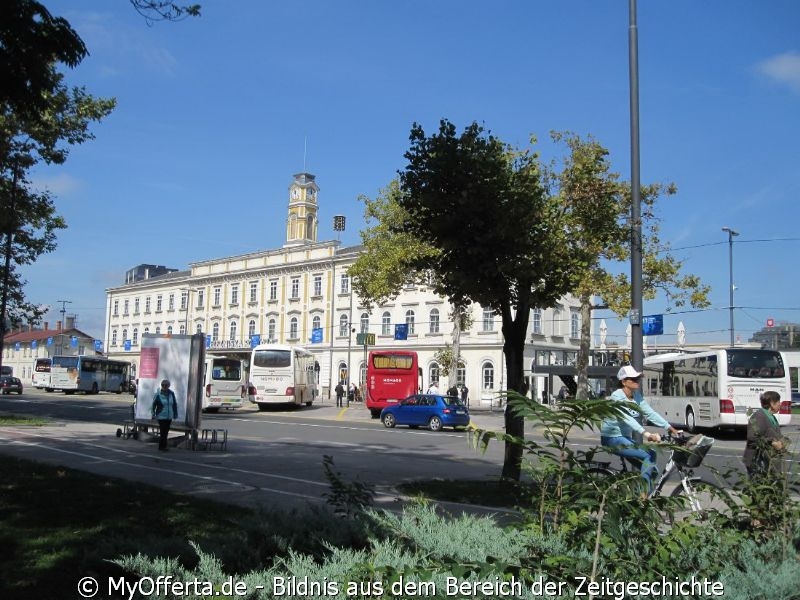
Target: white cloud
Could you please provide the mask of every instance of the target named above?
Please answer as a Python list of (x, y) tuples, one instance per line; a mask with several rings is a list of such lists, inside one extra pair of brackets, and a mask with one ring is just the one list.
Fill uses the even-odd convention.
[(800, 93), (800, 53), (794, 51), (790, 51), (770, 58), (760, 63), (757, 67), (758, 71), (772, 80), (780, 84), (787, 86), (795, 92)]
[(48, 191), (56, 197), (68, 196), (74, 192), (81, 189), (82, 185), (81, 181), (67, 174), (60, 173), (52, 176), (37, 177), (33, 178), (32, 183), (35, 188)]

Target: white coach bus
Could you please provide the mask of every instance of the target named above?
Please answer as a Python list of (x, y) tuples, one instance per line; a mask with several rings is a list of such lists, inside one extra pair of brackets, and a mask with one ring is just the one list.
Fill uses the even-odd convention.
[(761, 409), (760, 394), (768, 390), (777, 391), (781, 397), (781, 412), (776, 416), (781, 425), (788, 425), (791, 419), (790, 402), (791, 394), (788, 370), (779, 351), (759, 349), (731, 348), (695, 353), (676, 353), (644, 357), (642, 391), (649, 403), (672, 423), (691, 431), (698, 427), (746, 427), (751, 411)]
[(265, 410), (269, 405), (281, 404), (302, 405), (311, 406), (318, 394), (317, 376), (318, 372), (314, 355), (305, 349), (297, 346), (274, 344), (263, 344), (255, 347), (252, 351), (250, 365), (250, 384), (248, 393), (250, 402), (257, 404), (260, 410)]
[(223, 357), (206, 357), (205, 364), (204, 391), (202, 409), (207, 412), (218, 412), (220, 408), (234, 409), (242, 407), (247, 388), (247, 383), (244, 366), (239, 359)]

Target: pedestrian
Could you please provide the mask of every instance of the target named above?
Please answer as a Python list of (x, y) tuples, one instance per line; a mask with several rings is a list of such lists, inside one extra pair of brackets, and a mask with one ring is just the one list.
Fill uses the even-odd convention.
[(158, 420), (159, 426), (159, 443), (158, 450), (163, 451), (168, 451), (167, 442), (168, 436), (172, 420), (178, 418), (178, 410), (176, 398), (174, 393), (170, 388), (170, 382), (167, 378), (161, 381), (160, 388), (155, 394), (152, 402), (151, 411), (151, 415), (153, 419)]
[(447, 391), (447, 396), (454, 397), (458, 398), (458, 389), (456, 385), (452, 385)]
[(782, 475), (783, 454), (786, 448), (786, 439), (782, 436), (779, 424), (775, 415), (780, 412), (781, 398), (778, 392), (770, 390), (763, 392), (760, 396), (761, 408), (753, 412), (748, 421), (747, 430), (747, 438), (743, 461), (747, 469), (748, 474), (751, 479), (759, 479), (769, 475)]
[(343, 403), (344, 392), (344, 388), (341, 381), (335, 386), (336, 400), (336, 407), (342, 407)]
[(426, 393), (429, 394), (435, 395), (439, 394), (438, 383), (437, 381), (432, 381)]
[(356, 388), (355, 384), (351, 382), (348, 387), (347, 394), (347, 406), (349, 407), (350, 403), (355, 401), (355, 394)]
[(466, 385), (462, 385), (460, 397), (463, 404), (468, 405), (468, 391), (469, 391)]

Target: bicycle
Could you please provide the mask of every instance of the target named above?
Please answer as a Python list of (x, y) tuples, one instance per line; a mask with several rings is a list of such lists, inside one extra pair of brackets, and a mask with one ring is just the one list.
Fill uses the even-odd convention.
[[(694, 516), (702, 520), (715, 513), (730, 514), (733, 508), (733, 503), (727, 492), (716, 484), (705, 480), (694, 474), (694, 469), (700, 466), (716, 440), (710, 437), (700, 434), (690, 437), (682, 435), (673, 437), (666, 433), (661, 442), (667, 447), (669, 454), (651, 490), (647, 495), (648, 499), (664, 496), (664, 486), (675, 473), (679, 479), (678, 485), (669, 494), (670, 498), (686, 498), (680, 503), (688, 509), (684, 511), (669, 510), (668, 513), (670, 524)], [(622, 469), (614, 469), (609, 462), (592, 461), (586, 469), (591, 474), (610, 477), (623, 473), (632, 473), (624, 457), (618, 456), (622, 464)]]

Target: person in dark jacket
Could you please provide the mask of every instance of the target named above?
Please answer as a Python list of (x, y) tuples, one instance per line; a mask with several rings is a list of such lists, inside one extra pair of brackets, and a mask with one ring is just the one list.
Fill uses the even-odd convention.
[(776, 415), (780, 412), (781, 398), (779, 393), (771, 390), (763, 392), (760, 396), (761, 409), (754, 411), (748, 422), (747, 431), (747, 440), (743, 460), (751, 479), (761, 478), (769, 474), (776, 475), (782, 475), (783, 454), (786, 448), (786, 441), (780, 430)]
[(335, 386), (336, 400), (336, 407), (342, 407), (343, 403), (344, 392), (344, 388), (341, 381)]
[(176, 398), (174, 393), (170, 388), (170, 382), (167, 378), (161, 381), (160, 388), (155, 394), (152, 402), (151, 411), (151, 415), (153, 419), (158, 420), (159, 426), (159, 443), (158, 450), (163, 451), (168, 451), (167, 442), (168, 436), (172, 420), (178, 418), (178, 410)]

